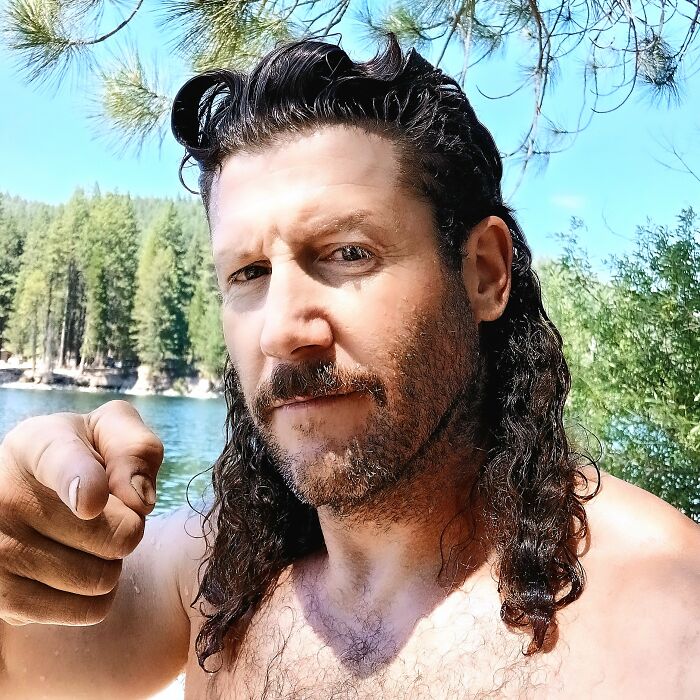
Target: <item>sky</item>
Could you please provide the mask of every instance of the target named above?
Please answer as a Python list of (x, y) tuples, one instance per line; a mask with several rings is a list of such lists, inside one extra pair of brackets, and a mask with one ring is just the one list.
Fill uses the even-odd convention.
[[(557, 256), (562, 248), (555, 234), (567, 230), (572, 216), (582, 218), (587, 226), (581, 240), (596, 268), (609, 256), (632, 252), (635, 227), (648, 219), (671, 227), (681, 209), (694, 204), (700, 210), (700, 183), (689, 175), (674, 172), (656, 161), (670, 159), (662, 144), (670, 141), (700, 172), (700, 65), (695, 66), (697, 74), (686, 79), (680, 105), (654, 106), (644, 94), (634, 95), (620, 110), (597, 116), (566, 151), (553, 155), (543, 170), (529, 169), (516, 190), (521, 165), (505, 161), (504, 192), (537, 258)], [(94, 85), (85, 74), (72, 73), (65, 81), (46, 86), (31, 84), (18, 72), (16, 56), (0, 45), (0, 144), (2, 148), (0, 192), (49, 203), (65, 202), (78, 186), (90, 192), (97, 183), (102, 191), (117, 191), (142, 196), (186, 196), (176, 174), (182, 151), (169, 134), (161, 145), (150, 143), (138, 154), (118, 147), (94, 117)], [(512, 147), (528, 124), (533, 105), (531, 94), (526, 91), (511, 99), (489, 100), (480, 95), (507, 92), (514, 62), (520, 57), (510, 52), (471, 70), (465, 89), (481, 121), (491, 130), (502, 152)], [(142, 12), (126, 40), (137, 44), (148, 60), (155, 59), (173, 92), (190, 75), (174, 54), (153, 12)], [(551, 105), (558, 117), (569, 120), (577, 112), (581, 87), (579, 66), (572, 62), (563, 65)], [(371, 57), (378, 46), (362, 40), (356, 24), (350, 20), (343, 27), (342, 45), (355, 60)], [(449, 55), (443, 69), (452, 74), (461, 63)], [(2, 11), (7, 2), (0, 0)]]

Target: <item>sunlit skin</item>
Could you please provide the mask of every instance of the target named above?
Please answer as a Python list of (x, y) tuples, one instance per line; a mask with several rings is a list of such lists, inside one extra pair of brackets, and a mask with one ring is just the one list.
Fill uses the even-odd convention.
[[(430, 207), (396, 187), (394, 148), (387, 140), (337, 128), (314, 133), (263, 155), (238, 154), (227, 162), (213, 189), (210, 215), (213, 251), (219, 284), (224, 300), (224, 332), (229, 352), (249, 398), (259, 382), (268, 377), (276, 363), (328, 358), (342, 366), (365, 365), (381, 367), (391, 340), (403, 331), (408, 318), (417, 310), (435, 304), (442, 292), (443, 264), (437, 250)], [(323, 402), (306, 402), (273, 411), (273, 426), (279, 441), (292, 451), (313, 453), (329, 438), (340, 442), (363, 426), (369, 405), (367, 397), (355, 394)], [(506, 226), (494, 217), (489, 223), (488, 234), (478, 237), (479, 265), (486, 280), (477, 284), (496, 283), (478, 294), (470, 279), (480, 318), (496, 317), (507, 299), (510, 240)], [(465, 274), (473, 267), (470, 258)]]
[[(695, 698), (699, 687), (697, 634), (700, 538), (697, 525), (651, 494), (604, 474), (601, 494), (586, 504), (590, 535), (578, 550), (588, 583), (580, 599), (557, 613), (558, 636), (541, 654), (528, 660), (521, 654), (530, 636), (502, 624), (494, 552), (478, 537), (459, 551), (449, 549), (475, 527), (480, 534), (484, 504), (458, 515), (470, 477), (484, 453), (453, 432), (427, 449), (413, 478), (372, 498), (354, 513), (318, 507), (326, 548), (285, 570), (273, 597), (253, 615), (243, 644), (213, 677), (200, 670), (193, 645), (204, 620), (193, 601), (205, 552), (200, 520), (187, 508), (148, 521), (141, 541), (143, 517), (152, 510), (130, 486), (133, 470), (155, 479), (163, 447), (128, 403), (113, 401), (87, 416), (63, 414), (25, 421), (0, 448), (0, 698), (147, 698), (185, 671), (187, 700), (305, 698), (410, 699), (475, 697), (584, 699)], [(396, 368), (416, 318), (438, 318), (447, 298), (466, 311), (459, 323), (443, 313), (436, 359), (448, 348), (444, 376), (419, 372), (423, 396), (439, 414), (450, 400), (434, 388), (460, 372), (468, 377), (475, 350), (463, 339), (503, 313), (510, 292), (512, 247), (509, 231), (501, 219), (491, 216), (474, 226), (464, 247), (462, 271), (448, 275), (438, 251), (429, 205), (398, 185), (396, 151), (388, 139), (337, 126), (295, 136), (279, 144), (227, 158), (212, 190), (210, 214), (213, 254), (223, 301), (223, 324), (227, 347), (249, 403), (279, 365), (324, 358), (350, 369), (359, 367), (376, 372), (387, 388), (386, 414), (395, 418), (403, 411)], [(266, 418), (270, 436), (291, 456), (294, 470), (313, 472), (323, 481), (344, 470), (346, 445), (371, 431), (381, 410), (372, 396), (358, 392), (317, 401), (300, 395), (291, 404), (272, 406)], [(78, 470), (85, 485), (76, 517), (68, 508), (68, 479)], [(402, 447), (417, 448), (424, 427), (417, 423)], [(108, 458), (109, 502), (104, 465), (95, 462), (91, 446)], [(341, 228), (340, 220), (364, 212)], [(430, 347), (417, 368), (428, 365)]]

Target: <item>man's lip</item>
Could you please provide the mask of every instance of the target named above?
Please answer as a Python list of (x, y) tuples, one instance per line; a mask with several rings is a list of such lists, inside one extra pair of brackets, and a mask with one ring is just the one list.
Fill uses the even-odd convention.
[(348, 395), (355, 392), (343, 392), (345, 391), (321, 395), (319, 396), (299, 396), (289, 399), (276, 401), (271, 405), (271, 409), (282, 408), (280, 407), (308, 403), (328, 398), (331, 398)]

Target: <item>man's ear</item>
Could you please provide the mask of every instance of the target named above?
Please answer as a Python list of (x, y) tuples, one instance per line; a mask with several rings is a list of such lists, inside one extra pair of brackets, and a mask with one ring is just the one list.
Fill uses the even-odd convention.
[(462, 272), (464, 281), (476, 322), (497, 320), (502, 314), (508, 301), (511, 287), (511, 272), (513, 253), (512, 238), (507, 224), (499, 217), (489, 216), (473, 227), (464, 244)]

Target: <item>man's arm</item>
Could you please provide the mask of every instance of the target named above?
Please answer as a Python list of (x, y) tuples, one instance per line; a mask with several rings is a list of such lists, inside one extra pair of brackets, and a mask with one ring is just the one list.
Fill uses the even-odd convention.
[(185, 533), (185, 522), (190, 533), (199, 517), (189, 517), (189, 507), (170, 514), (150, 519), (146, 525), (145, 536), (134, 552), (125, 558), (113, 605), (103, 621), (92, 626), (32, 625), (14, 626), (1, 622), (2, 638), (3, 670), (0, 683), (0, 697), (31, 700), (38, 697), (106, 700), (148, 698), (175, 678), (183, 669), (188, 653), (190, 629), (189, 611), (184, 609), (180, 592), (180, 580), (195, 571), (202, 543)]
[(59, 414), (26, 420), (7, 435), (0, 446), (0, 697), (143, 698), (172, 678), (182, 666), (188, 650), (189, 620), (179, 588), (184, 569), (196, 574), (196, 561), (203, 552), (203, 542), (185, 534), (185, 511), (149, 522), (144, 540), (144, 521), (155, 501), (154, 481), (164, 452), (159, 439), (145, 426), (132, 406), (124, 402), (110, 402), (89, 415)]

